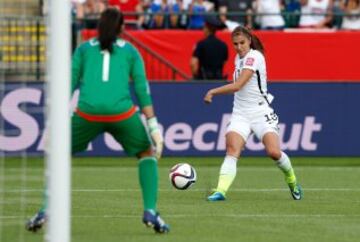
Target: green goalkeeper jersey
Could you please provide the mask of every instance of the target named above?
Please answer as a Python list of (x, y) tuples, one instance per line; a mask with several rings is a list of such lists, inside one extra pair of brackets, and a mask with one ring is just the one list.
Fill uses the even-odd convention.
[(72, 59), (72, 92), (77, 88), (81, 89), (78, 104), (78, 109), (85, 113), (95, 115), (108, 115), (119, 114), (127, 111), (134, 106), (131, 98), (129, 84), (130, 78), (133, 80), (135, 92), (140, 108), (147, 106), (152, 104), (149, 87), (146, 78), (143, 61), (139, 53), (135, 47), (129, 43), (121, 39), (117, 39), (113, 45), (113, 49), (111, 54), (107, 51), (102, 51), (98, 40), (96, 38), (84, 43), (77, 48)]

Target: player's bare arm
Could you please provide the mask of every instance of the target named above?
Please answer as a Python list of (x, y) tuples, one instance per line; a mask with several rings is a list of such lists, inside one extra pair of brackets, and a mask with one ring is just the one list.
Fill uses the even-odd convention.
[(240, 90), (251, 78), (254, 73), (254, 71), (250, 69), (243, 69), (241, 73), (235, 82), (217, 88), (211, 89), (208, 91), (203, 100), (207, 103), (211, 103), (212, 101), (213, 96), (217, 95), (226, 94), (232, 94)]

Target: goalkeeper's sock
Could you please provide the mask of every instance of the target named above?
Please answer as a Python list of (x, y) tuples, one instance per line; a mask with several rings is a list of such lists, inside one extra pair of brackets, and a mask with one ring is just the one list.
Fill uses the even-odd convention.
[(142, 190), (144, 210), (156, 211), (157, 196), (158, 188), (158, 174), (157, 161), (155, 157), (145, 157), (139, 160), (139, 177), (140, 185)]
[(289, 158), (284, 152), (281, 152), (281, 156), (280, 159), (275, 161), (277, 165), (284, 174), (285, 176), (285, 180), (289, 187), (293, 189), (296, 185), (296, 177)]
[(218, 187), (217, 185), (216, 191), (222, 193), (224, 196), (234, 180), (236, 176), (237, 168), (237, 158), (233, 156), (227, 155), (224, 160), (222, 165), (220, 169), (220, 173), (218, 183)]
[(46, 212), (48, 205), (48, 192), (46, 187), (43, 192), (43, 202), (41, 207), (38, 212), (41, 213), (46, 213)]

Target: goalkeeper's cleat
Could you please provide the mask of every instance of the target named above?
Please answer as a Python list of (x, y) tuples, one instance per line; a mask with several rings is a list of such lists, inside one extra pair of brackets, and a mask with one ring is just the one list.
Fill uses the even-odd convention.
[(163, 219), (160, 217), (159, 213), (155, 213), (155, 214), (148, 210), (145, 210), (143, 216), (143, 222), (147, 227), (151, 227), (158, 233), (167, 233), (171, 230), (170, 229), (169, 225), (165, 223)]
[(214, 193), (207, 197), (207, 201), (224, 201), (226, 199), (224, 194), (220, 192), (216, 191)]
[(25, 226), (26, 230), (34, 232), (36, 232), (43, 227), (43, 226), (46, 221), (46, 217), (45, 212), (38, 212), (27, 222)]
[(303, 196), (303, 191), (300, 185), (298, 184), (294, 184), (296, 185), (292, 186), (289, 184), (290, 191), (292, 196), (294, 200), (300, 200), (302, 199), (304, 195)]

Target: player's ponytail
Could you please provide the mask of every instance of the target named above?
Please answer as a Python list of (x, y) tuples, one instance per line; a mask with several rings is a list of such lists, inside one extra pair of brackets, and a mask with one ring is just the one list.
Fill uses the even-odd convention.
[(243, 35), (251, 41), (250, 47), (253, 49), (257, 50), (264, 54), (265, 50), (263, 45), (259, 38), (255, 35), (253, 34), (251, 30), (247, 28), (242, 26), (239, 26), (235, 28), (232, 33), (232, 37), (234, 37), (238, 35)]
[(112, 47), (113, 43), (121, 32), (122, 26), (124, 21), (123, 16), (123, 14), (116, 8), (108, 8), (101, 14), (97, 29), (98, 31), (98, 39), (100, 43), (101, 50), (108, 50), (111, 54), (112, 50)]

